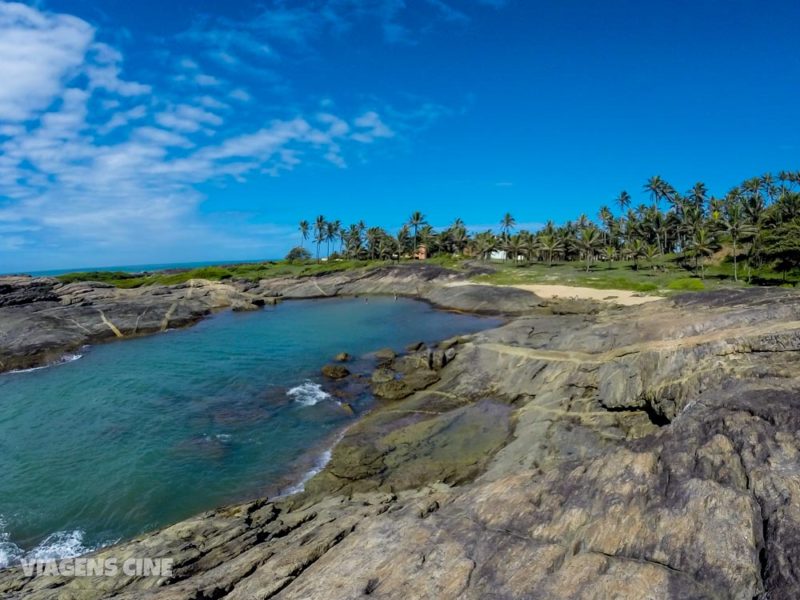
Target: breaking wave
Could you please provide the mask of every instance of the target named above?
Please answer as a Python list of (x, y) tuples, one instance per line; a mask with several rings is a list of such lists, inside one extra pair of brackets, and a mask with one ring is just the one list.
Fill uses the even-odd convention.
[(321, 385), (311, 381), (307, 381), (302, 384), (292, 388), (287, 391), (287, 395), (295, 401), (305, 406), (312, 406), (322, 401), (331, 399), (333, 397), (323, 390)]

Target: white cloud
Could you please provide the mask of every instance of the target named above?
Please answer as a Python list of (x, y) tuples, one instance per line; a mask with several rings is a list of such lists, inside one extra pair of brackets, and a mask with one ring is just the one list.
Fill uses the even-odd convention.
[(353, 140), (364, 143), (371, 143), (379, 138), (392, 138), (395, 134), (381, 119), (375, 111), (370, 111), (355, 119), (354, 124), (360, 130), (351, 136)]
[(237, 110), (254, 114), (251, 94), (241, 87), (227, 91), (225, 82), (204, 74), (195, 59), (172, 60), (177, 77), (165, 77), (167, 85), (192, 81), (217, 84), (207, 93), (184, 94), (185, 88), (165, 89), (123, 78), (123, 56), (117, 49), (96, 40), (94, 27), (79, 19), (0, 0), (0, 198), (0, 264), (22, 256), (38, 257), (44, 263), (55, 264), (59, 257), (70, 256), (67, 266), (95, 263), (111, 249), (116, 257), (130, 255), (129, 263), (156, 259), (159, 252), (169, 252), (171, 257), (196, 255), (198, 240), (221, 247), (264, 243), (242, 223), (229, 235), (213, 227), (197, 210), (203, 198), (195, 186), (243, 180), (256, 174), (277, 175), (306, 162), (346, 167), (346, 156), (358, 146), (392, 138), (418, 117), (401, 116), (388, 108), (345, 117), (331, 102), (319, 103), (308, 117), (298, 108), (296, 115), (252, 123), (250, 131), (226, 101), (235, 101)]
[(30, 118), (48, 106), (60, 92), (64, 83), (81, 65), (92, 41), (94, 32), (91, 26), (79, 19), (66, 15), (51, 15), (21, 4), (0, 2), (0, 90), (0, 120), (11, 121), (22, 121)]
[(229, 97), (233, 99), (238, 100), (242, 102), (249, 102), (253, 97), (245, 90), (241, 88), (236, 88), (229, 93)]
[(207, 87), (216, 86), (222, 83), (216, 78), (207, 74), (199, 73), (194, 78), (194, 82), (201, 86)]

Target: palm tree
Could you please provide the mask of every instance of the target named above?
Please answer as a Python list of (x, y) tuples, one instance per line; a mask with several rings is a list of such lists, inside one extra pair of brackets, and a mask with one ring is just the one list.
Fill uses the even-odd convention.
[(299, 224), (299, 230), (301, 234), (301, 246), (304, 247), (305, 242), (309, 236), (310, 226), (308, 220), (301, 220)]
[(594, 258), (597, 251), (601, 246), (602, 242), (599, 230), (595, 227), (591, 226), (582, 228), (579, 235), (574, 242), (576, 246), (584, 255), (586, 262), (586, 272), (590, 270), (591, 263)]
[(743, 208), (739, 198), (735, 196), (729, 198), (725, 206), (725, 219), (724, 224), (726, 229), (731, 237), (734, 269), (734, 280), (738, 282), (738, 243), (742, 237), (754, 232), (754, 229), (745, 220)]
[(705, 257), (710, 256), (714, 250), (714, 241), (712, 236), (705, 227), (701, 227), (695, 234), (690, 244), (691, 250), (695, 259), (695, 268), (700, 267), (701, 271), (701, 279), (705, 280)]
[(415, 257), (417, 253), (418, 231), (419, 228), (426, 223), (424, 215), (420, 211), (415, 211), (409, 219), (408, 223), (414, 230), (414, 251)]
[(616, 255), (617, 251), (615, 247), (610, 245), (604, 246), (601, 252), (603, 259), (607, 261), (609, 265), (609, 269), (613, 269), (613, 262)]
[(538, 236), (538, 245), (547, 255), (548, 266), (551, 267), (553, 262), (553, 254), (559, 252), (564, 248), (562, 241), (552, 233), (546, 233)]
[(331, 243), (335, 243), (335, 241), (338, 235), (340, 226), (338, 225), (338, 221), (327, 222), (325, 228), (325, 239), (327, 243), (327, 255), (330, 256), (330, 247)]
[(622, 190), (615, 200), (615, 202), (619, 208), (621, 213), (624, 213), (631, 203), (631, 196), (627, 191)]
[(516, 222), (514, 218), (511, 214), (507, 212), (502, 219), (500, 223), (501, 227), (501, 232), (506, 236), (508, 236), (511, 230), (515, 228)]
[(659, 201), (665, 196), (668, 185), (660, 176), (657, 175), (650, 178), (644, 186), (645, 191), (649, 192), (654, 208), (658, 208)]
[(644, 249), (644, 258), (653, 269), (654, 267), (654, 260), (662, 254), (658, 246), (654, 244), (647, 244)]
[(627, 254), (631, 259), (634, 263), (634, 268), (637, 272), (639, 268), (638, 262), (645, 254), (645, 250), (644, 245), (641, 239), (636, 238), (630, 241), (626, 249)]
[(314, 240), (316, 244), (316, 254), (317, 262), (320, 262), (320, 244), (325, 241), (327, 232), (327, 224), (324, 215), (319, 215), (316, 219), (314, 225)]

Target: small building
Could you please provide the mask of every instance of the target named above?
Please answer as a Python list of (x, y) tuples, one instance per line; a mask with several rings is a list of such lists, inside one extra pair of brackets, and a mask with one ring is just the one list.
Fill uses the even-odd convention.
[(426, 260), (428, 257), (428, 253), (427, 248), (425, 244), (420, 244), (417, 248), (415, 253), (414, 258), (418, 260)]

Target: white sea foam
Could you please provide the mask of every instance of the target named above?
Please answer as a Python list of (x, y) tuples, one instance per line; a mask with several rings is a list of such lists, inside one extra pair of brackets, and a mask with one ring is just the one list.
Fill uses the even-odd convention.
[(307, 381), (302, 384), (292, 388), (287, 391), (287, 395), (295, 401), (306, 406), (312, 406), (322, 401), (327, 400), (333, 397), (323, 390), (321, 385), (311, 381)]
[(49, 368), (49, 367), (61, 365), (75, 361), (83, 357), (83, 354), (79, 354), (66, 354), (62, 356), (59, 360), (49, 364), (36, 367), (25, 369), (13, 370), (8, 372), (8, 374), (25, 373), (39, 370)]
[(10, 540), (10, 536), (5, 530), (5, 523), (0, 516), (0, 569), (19, 563), (21, 559), (43, 561), (77, 557), (97, 549), (99, 546), (91, 547), (84, 544), (84, 532), (79, 529), (72, 531), (59, 531), (48, 536), (34, 548), (26, 552)]
[(289, 496), (303, 491), (305, 485), (310, 479), (323, 470), (330, 460), (332, 455), (332, 449), (326, 449), (318, 458), (311, 469), (305, 473), (299, 482), (282, 492), (279, 497)]

